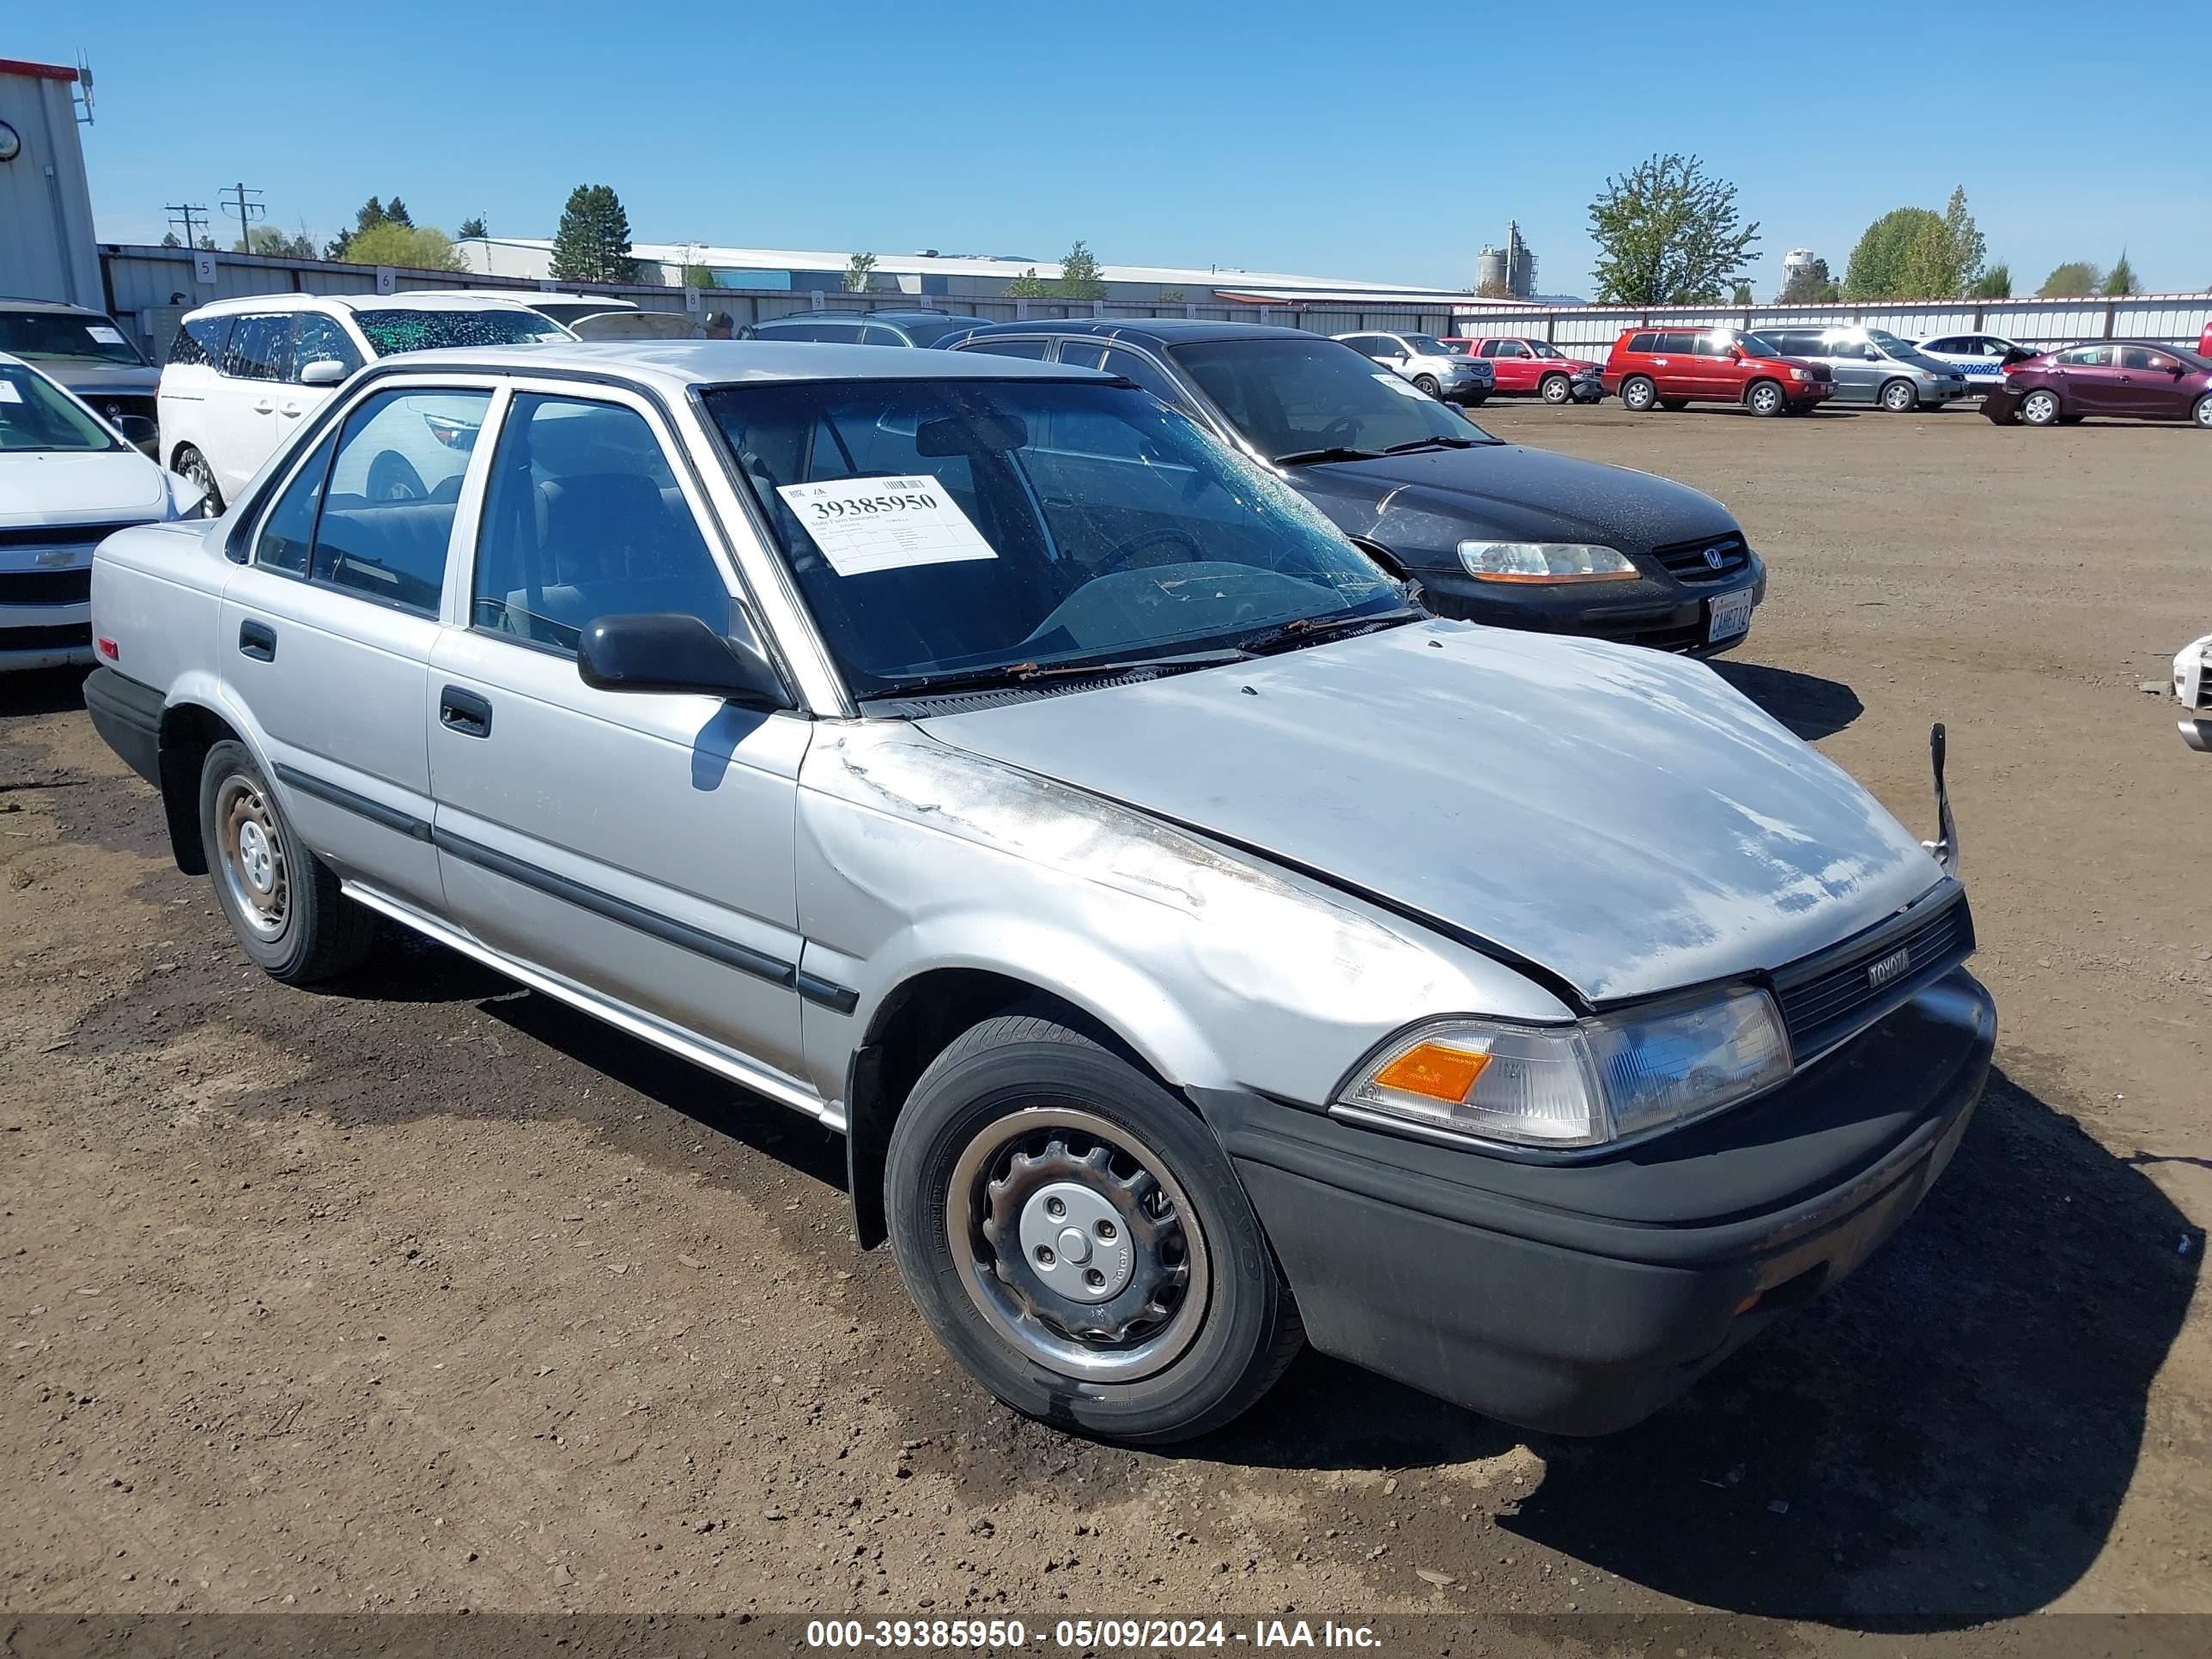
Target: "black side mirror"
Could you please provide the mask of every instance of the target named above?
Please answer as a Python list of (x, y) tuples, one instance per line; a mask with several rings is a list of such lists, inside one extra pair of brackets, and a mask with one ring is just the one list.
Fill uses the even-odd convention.
[(584, 628), (578, 644), (578, 671), (584, 683), (597, 689), (623, 691), (696, 693), (720, 696), (745, 708), (764, 710), (788, 709), (795, 705), (777, 672), (755, 642), (723, 636), (698, 617), (687, 613), (645, 613), (599, 617)]
[(114, 425), (121, 435), (131, 444), (143, 449), (158, 442), (158, 428), (155, 420), (142, 415), (123, 414), (114, 417)]

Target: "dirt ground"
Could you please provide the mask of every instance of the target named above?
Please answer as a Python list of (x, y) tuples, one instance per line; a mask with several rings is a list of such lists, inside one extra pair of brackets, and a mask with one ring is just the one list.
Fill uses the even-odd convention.
[(1312, 1355), (1242, 1425), (1166, 1455), (1088, 1444), (1012, 1418), (957, 1373), (904, 1302), (889, 1255), (853, 1249), (837, 1144), (811, 1126), (431, 947), (392, 945), (334, 994), (283, 990), (247, 967), (200, 882), (173, 870), (155, 800), (92, 733), (72, 675), (0, 684), (0, 1606), (14, 1612), (453, 1609), (935, 1614), (1723, 1613), (1754, 1615), (1757, 1650), (1819, 1650), (1867, 1631), (1985, 1644), (1988, 1623), (2044, 1612), (2212, 1612), (2212, 1331), (2197, 1285), (2211, 1193), (2212, 765), (2179, 742), (2171, 704), (2139, 690), (2212, 616), (2212, 441), (2178, 427), (1997, 430), (1969, 412), (1758, 422), (1730, 411), (1631, 417), (1611, 402), (1591, 410), (1493, 406), (1480, 417), (1504, 435), (1680, 477), (1727, 501), (1771, 565), (1771, 596), (1727, 675), (1868, 783), (1910, 824), (1929, 826), (1926, 727), (1944, 719), (1985, 976), (2001, 1005), (2000, 1067), (1964, 1148), (1919, 1216), (1850, 1283), (1766, 1334), (1654, 1422), (1601, 1443), (1534, 1439)]

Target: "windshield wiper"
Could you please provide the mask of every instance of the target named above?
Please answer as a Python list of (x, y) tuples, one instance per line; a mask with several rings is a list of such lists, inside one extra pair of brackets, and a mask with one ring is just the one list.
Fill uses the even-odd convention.
[(1039, 681), (1083, 676), (1109, 677), (1146, 668), (1176, 671), (1215, 666), (1244, 659), (1243, 650), (1221, 650), (1067, 664), (1045, 664), (1031, 661), (894, 680), (866, 700), (933, 696), (954, 692), (1030, 684)]
[(1263, 654), (1285, 645), (1346, 629), (1385, 626), (1422, 618), (1425, 613), (1410, 608), (1379, 613), (1362, 614), (1346, 612), (1298, 618), (1238, 641), (1239, 650), (1249, 654)]
[(1283, 453), (1272, 458), (1275, 465), (1296, 465), (1322, 462), (1352, 461), (1376, 459), (1382, 452), (1360, 449), (1341, 446), (1332, 447)]
[(1403, 453), (1436, 447), (1461, 448), (1474, 447), (1480, 441), (1473, 438), (1438, 434), (1387, 446), (1380, 453), (1386, 455)]

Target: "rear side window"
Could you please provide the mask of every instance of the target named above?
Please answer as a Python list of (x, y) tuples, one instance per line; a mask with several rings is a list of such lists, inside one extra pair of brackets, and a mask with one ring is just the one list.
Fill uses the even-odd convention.
[(1064, 365), (1089, 368), (1098, 368), (1104, 356), (1104, 347), (1096, 341), (1064, 338), (1060, 343), (1058, 362)]
[(602, 616), (674, 612), (696, 616), (721, 635), (730, 631), (732, 599), (659, 443), (642, 416), (622, 405), (531, 393), (516, 396), (505, 419), (486, 498), (475, 568), (470, 618), (471, 626), (573, 654), (584, 627)]
[(1962, 337), (1948, 337), (1927, 342), (1922, 349), (1925, 351), (1954, 355), (1970, 355), (1977, 349), (1971, 342)]
[(2112, 348), (2103, 346), (2086, 346), (2072, 349), (2060, 354), (2057, 361), (2060, 363), (2070, 367), (2110, 366), (2112, 360)]
[(1660, 349), (1657, 343), (1660, 337), (1657, 334), (1651, 332), (1640, 332), (1632, 336), (1627, 343), (1626, 350), (1638, 353), (1651, 353)]
[(465, 467), (489, 401), (489, 392), (392, 391), (372, 397), (349, 413), (341, 430), (313, 538), (311, 580), (428, 617), (439, 611), (452, 525)]
[(291, 316), (282, 314), (245, 314), (235, 320), (221, 366), (222, 372), (231, 378), (259, 380), (283, 380), (289, 377), (290, 361)]
[(964, 344), (961, 349), (1013, 357), (1042, 361), (1046, 355), (1048, 342), (1040, 339), (1004, 339), (988, 337)]
[(167, 361), (174, 364), (218, 366), (222, 362), (234, 319), (226, 314), (190, 319), (182, 325), (172, 345)]
[(861, 343), (879, 346), (906, 347), (910, 343), (898, 330), (881, 325), (868, 325), (862, 329), (860, 336)]

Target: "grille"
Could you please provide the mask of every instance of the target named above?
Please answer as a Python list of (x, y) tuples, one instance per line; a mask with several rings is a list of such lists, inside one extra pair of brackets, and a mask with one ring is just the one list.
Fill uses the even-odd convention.
[(1593, 635), (1613, 642), (1632, 644), (1663, 651), (1685, 652), (1705, 644), (1705, 623), (1699, 619), (1686, 623), (1645, 627), (1615, 628), (1599, 623), (1590, 630)]
[(2212, 709), (2212, 655), (2209, 655), (2199, 668), (2199, 676), (2194, 707), (2199, 709)]
[(103, 523), (62, 526), (33, 526), (0, 528), (0, 547), (22, 547), (54, 548), (95, 544), (131, 525), (125, 523)]
[[(1702, 585), (1725, 580), (1743, 570), (1751, 558), (1746, 540), (1739, 532), (1730, 534), (1670, 545), (1655, 550), (1653, 556), (1676, 580), (1686, 585)], [(1708, 550), (1721, 556), (1717, 567), (1707, 559)]]
[(78, 604), (88, 602), (91, 571), (88, 566), (68, 569), (20, 571), (0, 573), (0, 605), (56, 605)]
[[(1974, 926), (1962, 890), (1924, 917), (1910, 911), (1865, 933), (1784, 969), (1776, 975), (1776, 994), (1795, 1053), (1801, 1061), (1836, 1045), (1966, 959), (1974, 951)], [(1905, 961), (1878, 983), (1871, 971), (1903, 951)]]
[(74, 648), (90, 647), (91, 629), (88, 622), (66, 625), (0, 629), (0, 652)]
[(155, 420), (157, 412), (155, 398), (150, 395), (85, 392), (78, 394), (101, 415), (112, 421), (125, 415), (135, 415)]

